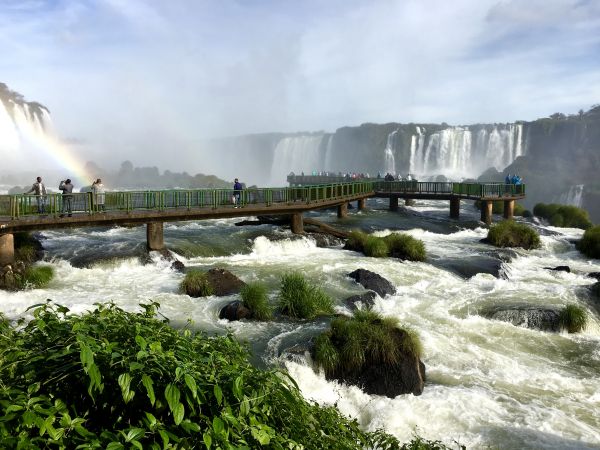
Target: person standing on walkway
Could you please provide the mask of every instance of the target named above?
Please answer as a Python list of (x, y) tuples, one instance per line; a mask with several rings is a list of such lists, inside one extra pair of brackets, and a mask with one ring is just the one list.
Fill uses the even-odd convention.
[(65, 210), (70, 218), (72, 215), (72, 209), (73, 195), (72, 193), (73, 189), (73, 185), (70, 179), (67, 179), (60, 182), (59, 188), (62, 192), (62, 204), (60, 217), (64, 217)]
[(101, 179), (99, 178), (93, 182), (91, 188), (94, 195), (94, 201), (97, 207), (97, 210), (105, 212), (105, 189)]
[(241, 192), (243, 188), (242, 184), (239, 182), (238, 178), (235, 178), (234, 183), (233, 190), (234, 188), (233, 195), (233, 199), (234, 207), (236, 208), (240, 207), (241, 199)]
[(38, 176), (35, 183), (34, 183), (29, 191), (24, 194), (35, 193), (37, 202), (37, 208), (38, 214), (45, 214), (45, 205), (47, 192), (45, 186), (42, 182), (42, 178)]

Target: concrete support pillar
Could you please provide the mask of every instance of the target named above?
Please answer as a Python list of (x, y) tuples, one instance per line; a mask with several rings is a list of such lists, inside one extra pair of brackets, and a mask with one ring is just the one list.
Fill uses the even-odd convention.
[(505, 219), (512, 219), (514, 215), (515, 201), (513, 200), (505, 200), (504, 203), (504, 212), (503, 214)]
[(459, 218), (460, 204), (460, 198), (456, 197), (457, 198), (451, 198), (450, 201), (450, 218), (454, 219), (458, 219)]
[(162, 250), (165, 248), (163, 236), (163, 222), (148, 222), (147, 225), (147, 250)]
[(493, 202), (488, 200), (482, 200), (481, 203), (481, 221), (485, 222), (488, 225), (492, 223), (492, 214)]
[(366, 199), (364, 198), (357, 200), (357, 209), (360, 211), (364, 210), (366, 206)]
[(398, 210), (398, 197), (390, 197), (389, 202), (389, 208), (391, 211), (395, 211)]
[(291, 216), (291, 229), (292, 233), (297, 234), (302, 234), (304, 233), (303, 224), (303, 218), (302, 213), (296, 213)]
[(343, 203), (337, 206), (337, 217), (340, 218), (344, 218), (348, 216), (348, 205), (347, 203)]
[(0, 267), (10, 264), (14, 264), (15, 260), (14, 255), (14, 239), (13, 234), (2, 234), (0, 237)]

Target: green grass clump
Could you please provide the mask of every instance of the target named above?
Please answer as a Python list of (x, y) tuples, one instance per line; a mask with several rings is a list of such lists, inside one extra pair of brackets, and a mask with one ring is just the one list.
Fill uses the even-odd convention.
[(54, 269), (50, 266), (31, 266), (26, 269), (24, 275), (22, 282), (24, 287), (41, 288), (47, 286), (53, 277), (54, 275)]
[(589, 257), (594, 258), (600, 259), (600, 225), (598, 225), (593, 227), (586, 230), (581, 240), (577, 242), (576, 246), (578, 250), (584, 254)]
[(278, 297), (278, 305), (281, 312), (286, 315), (297, 318), (306, 319), (312, 319), (320, 315), (328, 315), (333, 313), (333, 299), (316, 286), (309, 284), (303, 275), (299, 273), (289, 273), (284, 275), (281, 280), (281, 288)]
[(192, 269), (187, 272), (180, 285), (180, 290), (188, 295), (192, 297), (204, 297), (212, 295), (214, 292), (213, 286), (209, 283), (206, 273), (197, 269)]
[(273, 312), (268, 302), (267, 290), (264, 284), (256, 282), (258, 283), (249, 283), (243, 286), (241, 290), (241, 296), (243, 301), (243, 305), (252, 311), (252, 317), (258, 320), (265, 321), (271, 320), (273, 316)]
[(533, 211), (534, 215), (546, 219), (552, 226), (561, 227), (569, 227), (587, 229), (593, 226), (593, 224), (589, 218), (588, 212), (584, 209), (569, 205), (551, 204), (538, 203), (535, 206)]
[(570, 333), (576, 333), (582, 331), (586, 326), (588, 318), (586, 311), (582, 308), (576, 305), (570, 304), (572, 305), (568, 305), (561, 310), (559, 314), (559, 322), (562, 329), (566, 329)]
[(0, 448), (75, 448), (134, 449), (193, 448), (356, 449), (375, 448), (389, 450), (402, 448), (397, 439), (381, 431), (367, 432), (361, 430), (357, 421), (346, 418), (334, 407), (322, 407), (304, 399), (295, 382), (282, 370), (260, 370), (250, 365), (248, 350), (231, 336), (209, 337), (203, 333), (172, 329), (167, 321), (156, 318), (158, 304), (142, 305), (143, 313), (126, 312), (112, 304), (102, 305), (81, 315), (71, 315), (67, 308), (47, 304), (33, 310), (33, 319), (25, 325), (10, 326), (0, 320)]
[(404, 260), (415, 261), (424, 261), (426, 258), (426, 253), (425, 246), (423, 242), (409, 235), (398, 233), (393, 233), (383, 238), (388, 246), (390, 256)]
[(538, 233), (532, 228), (524, 224), (520, 224), (510, 220), (506, 220), (490, 227), (487, 238), (488, 242), (497, 247), (520, 247), (526, 249), (533, 249), (541, 247), (541, 242)]
[(421, 342), (417, 335), (414, 331), (400, 329), (397, 320), (392, 318), (385, 318), (371, 310), (357, 310), (352, 318), (340, 317), (332, 321), (330, 330), (320, 335), (316, 341), (314, 353), (315, 363), (325, 371), (327, 377), (342, 377), (346, 374), (360, 371), (366, 366), (381, 364), (392, 366), (398, 364), (403, 354), (410, 354), (420, 358), (423, 350)]
[(364, 247), (364, 245), (368, 235), (362, 231), (354, 230), (349, 233), (349, 235), (345, 245), (345, 248), (349, 250), (359, 251), (362, 252)]
[(366, 256), (380, 258), (389, 256), (389, 249), (384, 239), (376, 236), (371, 235), (366, 238), (363, 248), (363, 251)]

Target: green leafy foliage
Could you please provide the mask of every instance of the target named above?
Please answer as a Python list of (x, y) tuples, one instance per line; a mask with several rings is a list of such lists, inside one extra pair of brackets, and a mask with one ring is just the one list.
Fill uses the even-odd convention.
[(333, 313), (333, 300), (318, 287), (309, 283), (302, 274), (294, 272), (283, 275), (281, 281), (281, 286), (278, 298), (278, 306), (282, 313), (291, 317), (306, 319), (312, 319), (320, 315), (328, 315)]
[(491, 226), (488, 233), (487, 241), (493, 245), (499, 247), (520, 247), (526, 249), (533, 249), (541, 247), (541, 242), (538, 233), (532, 228), (524, 224), (520, 224), (510, 220), (506, 220)]
[(378, 237), (373, 235), (369, 235), (360, 231), (352, 231), (350, 234), (345, 246), (346, 249), (363, 252), (366, 256), (377, 257), (386, 257), (390, 256), (404, 260), (415, 261), (424, 261), (426, 258), (426, 253), (425, 246), (423, 242), (408, 235), (400, 233), (393, 233), (384, 237)]
[(340, 317), (332, 321), (330, 330), (323, 333), (316, 339), (314, 354), (315, 363), (324, 370), (327, 376), (334, 377), (342, 376), (346, 373), (362, 370), (363, 367), (378, 364), (384, 364), (390, 366), (396, 365), (404, 355), (409, 354), (420, 357), (423, 351), (421, 342), (417, 334), (413, 330), (400, 328), (397, 320), (390, 318), (384, 318), (379, 314), (370, 310), (357, 310), (352, 318)]
[(600, 225), (598, 225), (593, 227), (586, 230), (581, 240), (577, 242), (576, 246), (578, 250), (587, 256), (592, 258), (596, 258), (600, 259)]
[(582, 331), (586, 326), (588, 318), (586, 311), (582, 308), (576, 305), (570, 304), (565, 307), (560, 311), (559, 316), (559, 322), (562, 329), (566, 329), (570, 333), (576, 333)]
[(534, 215), (546, 219), (552, 226), (561, 227), (570, 227), (587, 229), (593, 226), (593, 225), (589, 218), (588, 212), (581, 208), (569, 205), (551, 204), (538, 203), (535, 206), (533, 211)]
[(380, 431), (372, 433), (360, 431), (357, 421), (345, 418), (333, 407), (320, 407), (303, 399), (294, 381), (284, 371), (255, 369), (248, 361), (248, 352), (231, 335), (213, 338), (186, 330), (174, 330), (166, 322), (155, 319), (157, 304), (142, 305), (145, 311), (138, 313), (125, 312), (114, 305), (100, 305), (94, 310), (79, 316), (69, 315), (67, 308), (48, 304), (36, 307), (31, 321), (24, 327), (12, 327), (0, 320), (0, 448), (172, 449), (213, 448), (230, 448), (329, 449), (402, 448), (395, 438)]
[(258, 320), (265, 321), (271, 320), (273, 317), (273, 311), (268, 302), (267, 289), (265, 285), (257, 282), (258, 283), (249, 283), (243, 286), (241, 290), (241, 295), (244, 306), (248, 308), (252, 313), (252, 317)]
[(207, 277), (206, 273), (197, 269), (192, 269), (187, 272), (180, 285), (180, 290), (188, 295), (192, 297), (205, 297), (213, 294), (214, 290)]

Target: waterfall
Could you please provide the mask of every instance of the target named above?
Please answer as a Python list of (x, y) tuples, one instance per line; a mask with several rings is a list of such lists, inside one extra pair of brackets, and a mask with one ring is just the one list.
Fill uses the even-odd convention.
[(567, 192), (562, 193), (559, 197), (558, 202), (559, 204), (576, 206), (577, 207), (582, 207), (582, 200), (584, 188), (583, 184), (579, 185), (572, 185)]
[(502, 170), (509, 165), (519, 156), (524, 155), (523, 136), (523, 124), (510, 124), (483, 127), (477, 126), (463, 127), (455, 126), (431, 133), (428, 135), (416, 126), (416, 134), (412, 135), (410, 143), (410, 154), (409, 171), (421, 178), (441, 174), (453, 179), (461, 179), (467, 177), (476, 177), (485, 170), (491, 167)]
[(326, 148), (324, 161), (325, 161), (324, 165), (324, 169), (328, 171), (332, 171), (333, 166), (332, 165), (333, 161), (332, 160), (333, 156), (332, 154), (333, 142), (335, 134), (334, 134), (329, 135), (329, 136)]
[(277, 144), (274, 151), (274, 156), (271, 170), (270, 181), (271, 185), (284, 185), (286, 180), (286, 176), (291, 172), (298, 174), (302, 172), (309, 174), (316, 170), (317, 171), (322, 170), (320, 151), (321, 144), (324, 135), (307, 135), (303, 136), (286, 137), (281, 139)]
[(399, 130), (395, 130), (388, 135), (387, 139), (387, 143), (384, 152), (384, 172), (394, 175), (396, 174), (395, 161), (393, 150), (394, 149), (395, 137)]

